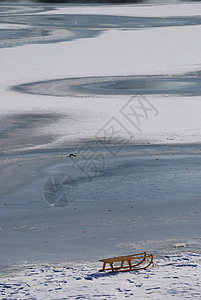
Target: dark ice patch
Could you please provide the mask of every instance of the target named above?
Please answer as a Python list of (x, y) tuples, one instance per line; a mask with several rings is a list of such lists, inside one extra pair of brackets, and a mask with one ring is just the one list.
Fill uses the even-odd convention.
[(5, 152), (14, 151), (20, 149), (25, 149), (27, 148), (45, 144), (52, 142), (54, 139), (54, 137), (44, 133), (41, 134), (41, 129), (50, 124), (58, 122), (62, 117), (62, 116), (58, 114), (48, 113), (47, 114), (33, 113), (24, 114), (17, 114), (2, 116), (0, 118), (0, 152)]
[(201, 71), (194, 73), (188, 73), (181, 75), (171, 75), (173, 76), (166, 75), (126, 76), (89, 77), (68, 78), (36, 82), (32, 82), (12, 87), (12, 90), (38, 95), (47, 95), (60, 97), (90, 95), (134, 95), (138, 93), (143, 95), (152, 94), (169, 94), (193, 96), (200, 95), (201, 93)]

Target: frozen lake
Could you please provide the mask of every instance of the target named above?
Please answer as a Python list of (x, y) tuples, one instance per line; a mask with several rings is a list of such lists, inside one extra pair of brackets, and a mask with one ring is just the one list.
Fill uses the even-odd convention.
[[(144, 251), (154, 252), (158, 266), (170, 256), (176, 269), (168, 270), (171, 279), (180, 265), (176, 265), (177, 258), (183, 262), (188, 261), (189, 274), (193, 273), (192, 268), (198, 269), (201, 252), (200, 228), (201, 206), (201, 153), (200, 136), (201, 56), (200, 51), (201, 7), (199, 3), (174, 2), (170, 4), (162, 2), (158, 5), (153, 2), (122, 5), (87, 5), (23, 3), (0, 3), (0, 88), (1, 92), (0, 107), (0, 249), (0, 270), (17, 265), (35, 264), (33, 274), (42, 274), (42, 269), (37, 264), (73, 263), (72, 271), (80, 275), (75, 278), (62, 266), (62, 272), (72, 280), (84, 280), (105, 279), (95, 273), (95, 262), (102, 258)], [(11, 297), (12, 293), (5, 294), (10, 287), (12, 291), (18, 288), (9, 286), (9, 280), (2, 284), (2, 297)], [(188, 295), (199, 297), (199, 283), (192, 291), (188, 290)], [(83, 270), (75, 267), (82, 261), (89, 262), (91, 269), (84, 265)], [(84, 283), (80, 293), (86, 299), (94, 298), (92, 292), (84, 295)], [(111, 299), (123, 299), (121, 294), (114, 294)], [(20, 289), (25, 287), (20, 283), (17, 293), (22, 298)], [(180, 278), (180, 285), (185, 272), (181, 269)], [(139, 291), (139, 299), (148, 299)], [(148, 273), (143, 273), (139, 280), (144, 280)], [(26, 280), (28, 289), (34, 284)], [(152, 271), (153, 278), (159, 275)], [(158, 295), (151, 292), (152, 298)], [(124, 280), (132, 280), (129, 276)], [(185, 282), (192, 281), (188, 277)]]
[[(120, 246), (129, 243), (135, 245), (139, 251), (144, 250), (139, 247), (141, 241), (152, 240), (157, 241), (157, 247), (152, 244), (152, 250), (157, 252), (158, 242), (162, 243), (160, 251), (169, 252), (177, 240), (184, 240), (187, 245), (186, 251), (193, 246), (200, 252), (200, 195), (201, 191), (200, 182), (200, 145), (184, 146), (127, 146), (115, 157), (106, 151), (104, 147), (94, 148), (93, 156), (80, 153), (80, 158), (68, 159), (66, 154), (70, 153), (71, 149), (66, 149), (60, 152), (48, 152), (7, 157), (1, 157), (1, 237), (4, 242), (1, 248), (1, 264), (29, 261), (41, 261), (48, 262), (89, 260), (93, 261), (100, 256), (122, 253)], [(102, 156), (97, 161), (97, 155)], [(163, 240), (165, 244), (164, 250), (162, 244)], [(167, 245), (166, 240), (170, 240)]]

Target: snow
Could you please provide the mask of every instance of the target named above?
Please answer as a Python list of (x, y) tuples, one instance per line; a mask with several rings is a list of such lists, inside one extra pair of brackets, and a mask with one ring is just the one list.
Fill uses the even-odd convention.
[[(76, 5), (66, 7), (62, 7), (58, 8), (53, 12), (50, 13), (57, 14), (77, 14), (79, 10), (79, 14), (98, 15), (104, 14), (105, 15), (129, 16), (144, 17), (157, 17), (155, 16), (163, 17), (167, 17), (172, 16), (170, 17), (193, 16), (201, 16), (201, 5), (200, 3), (176, 4), (178, 3), (170, 4), (165, 3), (160, 5), (155, 4), (155, 5), (151, 4), (135, 5), (126, 4), (122, 5), (102, 5), (98, 6), (90, 5), (87, 6), (87, 13), (85, 6), (74, 6)], [(49, 12), (42, 12), (39, 14), (49, 14)]]
[(30, 27), (24, 24), (9, 24), (3, 23), (1, 24), (0, 25), (0, 29), (13, 29), (11, 30), (16, 29), (25, 29)]
[[(35, 95), (29, 96), (11, 91), (8, 88), (18, 84), (51, 79), (96, 76), (102, 76), (156, 74), (178, 74), (199, 70), (201, 59), (201, 41), (199, 37), (201, 26), (185, 26), (187, 27), (159, 28), (128, 31), (110, 30), (92, 39), (84, 39), (47, 45), (29, 45), (15, 48), (1, 49), (1, 67), (0, 84), (2, 93), (1, 112), (5, 114), (11, 112), (37, 110), (40, 103), (40, 112), (50, 111), (66, 114), (70, 111), (76, 118), (73, 129), (75, 136), (69, 137), (77, 140), (85, 138), (91, 139), (112, 116), (120, 115), (118, 111), (129, 101), (130, 96), (110, 96), (82, 97), (72, 101), (72, 97), (67, 97), (55, 101), (54, 97)], [(149, 95), (145, 96), (157, 107), (159, 113), (156, 118), (151, 118), (146, 122), (140, 135), (141, 139), (154, 142), (157, 136), (157, 143), (167, 143), (167, 138), (176, 143), (199, 142), (201, 131), (199, 118), (191, 117), (198, 115), (201, 103), (199, 97), (193, 97), (194, 106), (191, 105), (192, 97), (160, 96)], [(52, 133), (69, 136), (72, 127), (67, 128), (59, 123), (52, 128), (46, 128), (48, 133)], [(134, 137), (139, 134), (130, 125), (126, 125)], [(83, 118), (86, 120), (83, 127)], [(92, 119), (95, 121), (92, 126)]]
[(44, 265), (33, 265), (15, 266), (8, 271), (8, 274), (1, 279), (1, 294), (2, 299), (51, 299), (120, 299), (158, 299), (162, 300), (171, 299), (200, 299), (200, 292), (201, 288), (200, 277), (201, 274), (200, 267), (201, 256), (197, 254), (187, 254), (181, 255), (170, 255), (164, 258), (156, 259), (154, 265), (150, 269), (125, 273), (98, 273), (98, 264), (87, 263), (83, 262), (78, 264), (74, 263), (70, 264)]

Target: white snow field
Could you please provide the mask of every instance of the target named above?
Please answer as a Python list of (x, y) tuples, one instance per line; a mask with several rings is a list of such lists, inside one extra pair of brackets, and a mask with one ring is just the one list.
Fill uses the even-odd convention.
[[(166, 3), (159, 0), (159, 1), (156, 0), (153, 8), (154, 1), (148, 1), (141, 5), (135, 5), (131, 4), (123, 5), (109, 5), (111, 6), (106, 5), (102, 5), (98, 7), (93, 5), (87, 5), (87, 14), (91, 14), (98, 15), (102, 14), (107, 15), (127, 16), (148, 17), (156, 17), (154, 16), (166, 17), (170, 16), (172, 17), (177, 16), (179, 17), (184, 16), (188, 17), (189, 16), (199, 16), (201, 13), (199, 9), (198, 3), (197, 2), (185, 4), (187, 3), (177, 3), (180, 1), (166, 1)], [(69, 5), (68, 7), (57, 8), (54, 14), (77, 14), (78, 12), (77, 7)], [(79, 6), (79, 14), (86, 14), (86, 6)], [(48, 14), (48, 12), (41, 12), (42, 15)]]
[[(200, 74), (201, 66), (201, 2), (190, 2), (159, 3), (155, 2), (146, 4), (112, 5), (46, 5), (30, 3), (0, 3), (0, 209), (0, 299), (189, 299), (201, 299), (200, 269), (201, 265), (201, 148), (200, 144), (201, 128), (200, 116), (201, 108)], [(99, 272), (101, 265), (98, 259), (135, 253), (144, 251), (154, 254), (154, 265), (147, 270), (110, 274)]]
[(72, 263), (68, 266), (62, 264), (54, 265), (42, 264), (37, 266), (33, 265), (16, 266), (9, 269), (8, 273), (1, 278), (1, 299), (106, 299), (160, 299), (164, 300), (169, 299), (200, 299), (200, 291), (201, 287), (200, 278), (201, 274), (200, 267), (200, 255), (194, 254), (173, 256), (157, 259), (152, 269), (125, 273), (113, 273), (103, 274), (97, 271), (97, 265), (90, 263)]

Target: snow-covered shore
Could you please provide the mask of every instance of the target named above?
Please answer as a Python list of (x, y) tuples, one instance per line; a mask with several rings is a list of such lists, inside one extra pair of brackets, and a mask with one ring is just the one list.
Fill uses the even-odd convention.
[(184, 253), (186, 254), (172, 255), (156, 259), (154, 265), (150, 269), (146, 270), (124, 273), (98, 273), (98, 264), (95, 264), (82, 262), (78, 264), (74, 263), (51, 265), (46, 264), (34, 265), (15, 266), (9, 270), (5, 277), (0, 277), (1, 283), (0, 282), (1, 291), (0, 293), (1, 299), (35, 299), (39, 300), (46, 299), (102, 299), (112, 299), (116, 300), (129, 299), (154, 299), (158, 300), (181, 299), (200, 299), (201, 284), (200, 279), (201, 273), (200, 269), (201, 259), (200, 255), (193, 253)]

